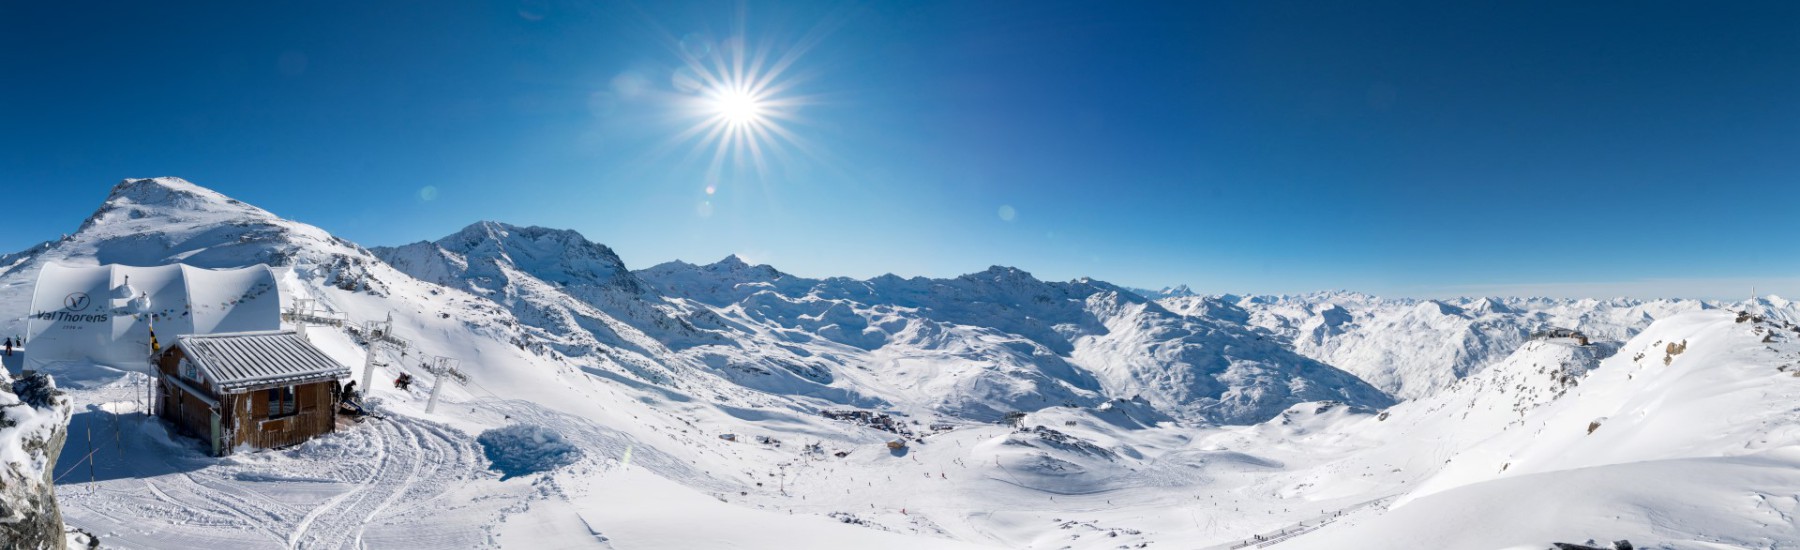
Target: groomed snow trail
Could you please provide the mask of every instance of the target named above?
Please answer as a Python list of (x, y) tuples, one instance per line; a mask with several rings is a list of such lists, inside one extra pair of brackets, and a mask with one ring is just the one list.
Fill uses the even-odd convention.
[[(421, 420), (391, 415), (388, 419), (365, 421), (360, 428), (372, 432), (372, 449), (380, 459), (351, 492), (319, 506), (301, 522), (288, 538), (289, 547), (331, 549), (362, 547), (365, 530), (404, 497), (412, 509), (430, 507), (432, 500), (448, 491), (454, 481), (469, 479), (480, 467), (466, 435)], [(413, 513), (391, 519), (397, 523), (413, 519), (429, 518), (431, 514)]]
[[(115, 419), (111, 413), (89, 409), (80, 420), (95, 429), (94, 439), (119, 448), (96, 451), (92, 482), (85, 465), (64, 468), (59, 495), (70, 522), (100, 532), (109, 548), (203, 547), (341, 549), (354, 548), (463, 548), (495, 546), (489, 533), (503, 516), (501, 509), (531, 498), (545, 498), (527, 487), (481, 488), (493, 498), (467, 499), (472, 484), (497, 483), (497, 475), (488, 472), (472, 435), (441, 424), (400, 414), (362, 422), (290, 450), (239, 453), (222, 459), (204, 456), (190, 439), (168, 436), (159, 421), (128, 415)], [(79, 441), (70, 443), (86, 451), (86, 425)]]

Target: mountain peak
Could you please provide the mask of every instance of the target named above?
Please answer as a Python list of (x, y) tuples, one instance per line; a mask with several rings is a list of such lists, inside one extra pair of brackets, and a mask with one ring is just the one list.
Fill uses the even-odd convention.
[[(113, 187), (105, 201), (83, 224), (78, 231), (89, 231), (103, 226), (116, 227), (115, 231), (129, 232), (151, 229), (170, 222), (186, 222), (197, 223), (204, 220), (216, 223), (268, 222), (279, 219), (262, 209), (177, 177), (126, 178)], [(138, 221), (152, 218), (163, 222)]]
[(981, 272), (968, 275), (966, 277), (974, 278), (1000, 280), (1035, 280), (1034, 276), (1028, 272), (1015, 267), (994, 265)]
[(702, 267), (705, 271), (716, 273), (732, 273), (735, 280), (741, 281), (752, 280), (759, 280), (766, 281), (784, 278), (786, 274), (766, 264), (752, 264), (736, 254), (731, 254), (715, 263)]
[(463, 229), (438, 241), (439, 245), (459, 253), (470, 253), (480, 250), (490, 249), (497, 254), (505, 254), (512, 250), (524, 247), (540, 249), (538, 253), (559, 254), (558, 249), (589, 250), (600, 256), (614, 256), (609, 247), (591, 241), (575, 230), (549, 228), (538, 226), (522, 226), (504, 222), (484, 220), (471, 224)]
[(1513, 309), (1506, 305), (1504, 301), (1498, 298), (1488, 297), (1482, 297), (1470, 303), (1466, 309), (1473, 312), (1482, 314), (1495, 313), (1514, 313)]
[[(591, 241), (575, 230), (516, 225), (497, 221), (479, 221), (433, 243), (438, 248), (462, 258), (488, 266), (477, 270), (509, 266), (529, 274), (543, 281), (564, 286), (621, 290), (632, 295), (646, 290), (613, 250), (602, 244)], [(484, 271), (483, 276), (499, 276)]]
[(208, 193), (217, 195), (217, 193), (181, 178), (169, 176), (146, 178), (125, 178), (111, 190), (112, 196), (144, 196), (156, 193), (184, 193), (189, 194)]
[(1415, 312), (1423, 314), (1439, 316), (1462, 316), (1465, 311), (1461, 308), (1439, 300), (1431, 299), (1429, 300), (1424, 300), (1414, 307)]
[(123, 208), (138, 207), (142, 208), (217, 209), (221, 207), (232, 207), (267, 215), (265, 211), (178, 177), (156, 177), (152, 178), (128, 178), (113, 187), (102, 207), (101, 212)]
[(714, 264), (714, 266), (730, 268), (743, 268), (750, 267), (750, 264), (744, 261), (741, 257), (734, 253), (727, 256)]

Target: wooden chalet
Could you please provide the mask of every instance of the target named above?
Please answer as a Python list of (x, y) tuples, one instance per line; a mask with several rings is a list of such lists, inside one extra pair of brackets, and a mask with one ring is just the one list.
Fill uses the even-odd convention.
[(208, 442), (215, 456), (228, 454), (238, 447), (271, 448), (292, 445), (334, 430), (339, 392), (338, 380), (350, 376), (350, 371), (290, 330), (178, 336), (177, 341), (153, 358), (157, 367), (158, 414), (184, 432)]

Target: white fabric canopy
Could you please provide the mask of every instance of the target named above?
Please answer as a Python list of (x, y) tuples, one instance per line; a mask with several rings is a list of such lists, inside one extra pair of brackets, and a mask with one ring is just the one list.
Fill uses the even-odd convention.
[(40, 271), (34, 294), (27, 330), (26, 368), (36, 369), (58, 362), (90, 362), (130, 369), (148, 369), (149, 331), (153, 323), (159, 340), (166, 347), (177, 335), (279, 330), (279, 293), (273, 273), (265, 264), (239, 269), (212, 270), (177, 264), (151, 267), (113, 266), (70, 266), (50, 263)]

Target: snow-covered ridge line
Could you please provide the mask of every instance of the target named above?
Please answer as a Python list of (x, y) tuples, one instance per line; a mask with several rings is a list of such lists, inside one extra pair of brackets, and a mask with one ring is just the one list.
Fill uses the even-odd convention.
[(1657, 320), (1685, 312), (1724, 308), (1756, 310), (1776, 319), (1800, 319), (1800, 307), (1773, 295), (1752, 303), (1728, 303), (1683, 299), (1570, 299), (1481, 297), (1437, 300), (1378, 297), (1358, 292), (1334, 291), (1297, 295), (1229, 295), (1169, 297), (1158, 301), (1170, 310), (1187, 315), (1228, 319), (1267, 329), (1288, 340), (1296, 351), (1353, 373), (1396, 397), (1411, 400), (1436, 393), (1455, 381), (1487, 367), (1520, 346), (1532, 333), (1552, 327), (1577, 329), (1596, 341), (1624, 341)]
[[(125, 180), (75, 233), (21, 256), (0, 287), (0, 298), (22, 298), (39, 267), (49, 263), (159, 265), (178, 262), (203, 267), (278, 266), (278, 276), (432, 310), (440, 316), (557, 362), (616, 372), (642, 382), (685, 387), (709, 399), (742, 394), (762, 403), (823, 399), (823, 406), (890, 408), (975, 419), (996, 419), (1007, 413), (1060, 405), (1089, 405), (1141, 395), (1158, 408), (1188, 420), (1237, 423), (1262, 421), (1294, 403), (1325, 398), (1382, 407), (1389, 399), (1352, 376), (1297, 354), (1239, 323), (1181, 316), (1121, 288), (1092, 279), (1045, 283), (1016, 268), (997, 267), (951, 279), (881, 277), (865, 280), (799, 278), (733, 258), (706, 266), (672, 263), (641, 271), (630, 271), (612, 250), (572, 231), (479, 222), (435, 242), (370, 250), (174, 177)], [(6, 312), (0, 323), (16, 325), (24, 312)]]
[[(826, 394), (840, 405), (920, 408), (947, 415), (992, 420), (1004, 414), (1063, 404), (1086, 405), (1142, 394), (1167, 411), (1198, 421), (1255, 422), (1301, 400), (1334, 399), (1381, 407), (1388, 398), (1326, 365), (1298, 356), (1239, 324), (1179, 316), (1120, 287), (1092, 279), (1045, 283), (1016, 268), (998, 266), (952, 279), (886, 276), (868, 279), (795, 277), (767, 265), (751, 265), (734, 256), (705, 266), (676, 261), (632, 272), (611, 251), (572, 232), (483, 221), (437, 241), (374, 250), (382, 259), (418, 278), (462, 289), (510, 307), (520, 319), (562, 339), (556, 351), (578, 358), (604, 347), (627, 348), (658, 364), (715, 371), (738, 384), (773, 394)], [(1298, 372), (1294, 383), (1255, 373)], [(1097, 346), (1111, 350), (1105, 354), (1082, 351)]]

